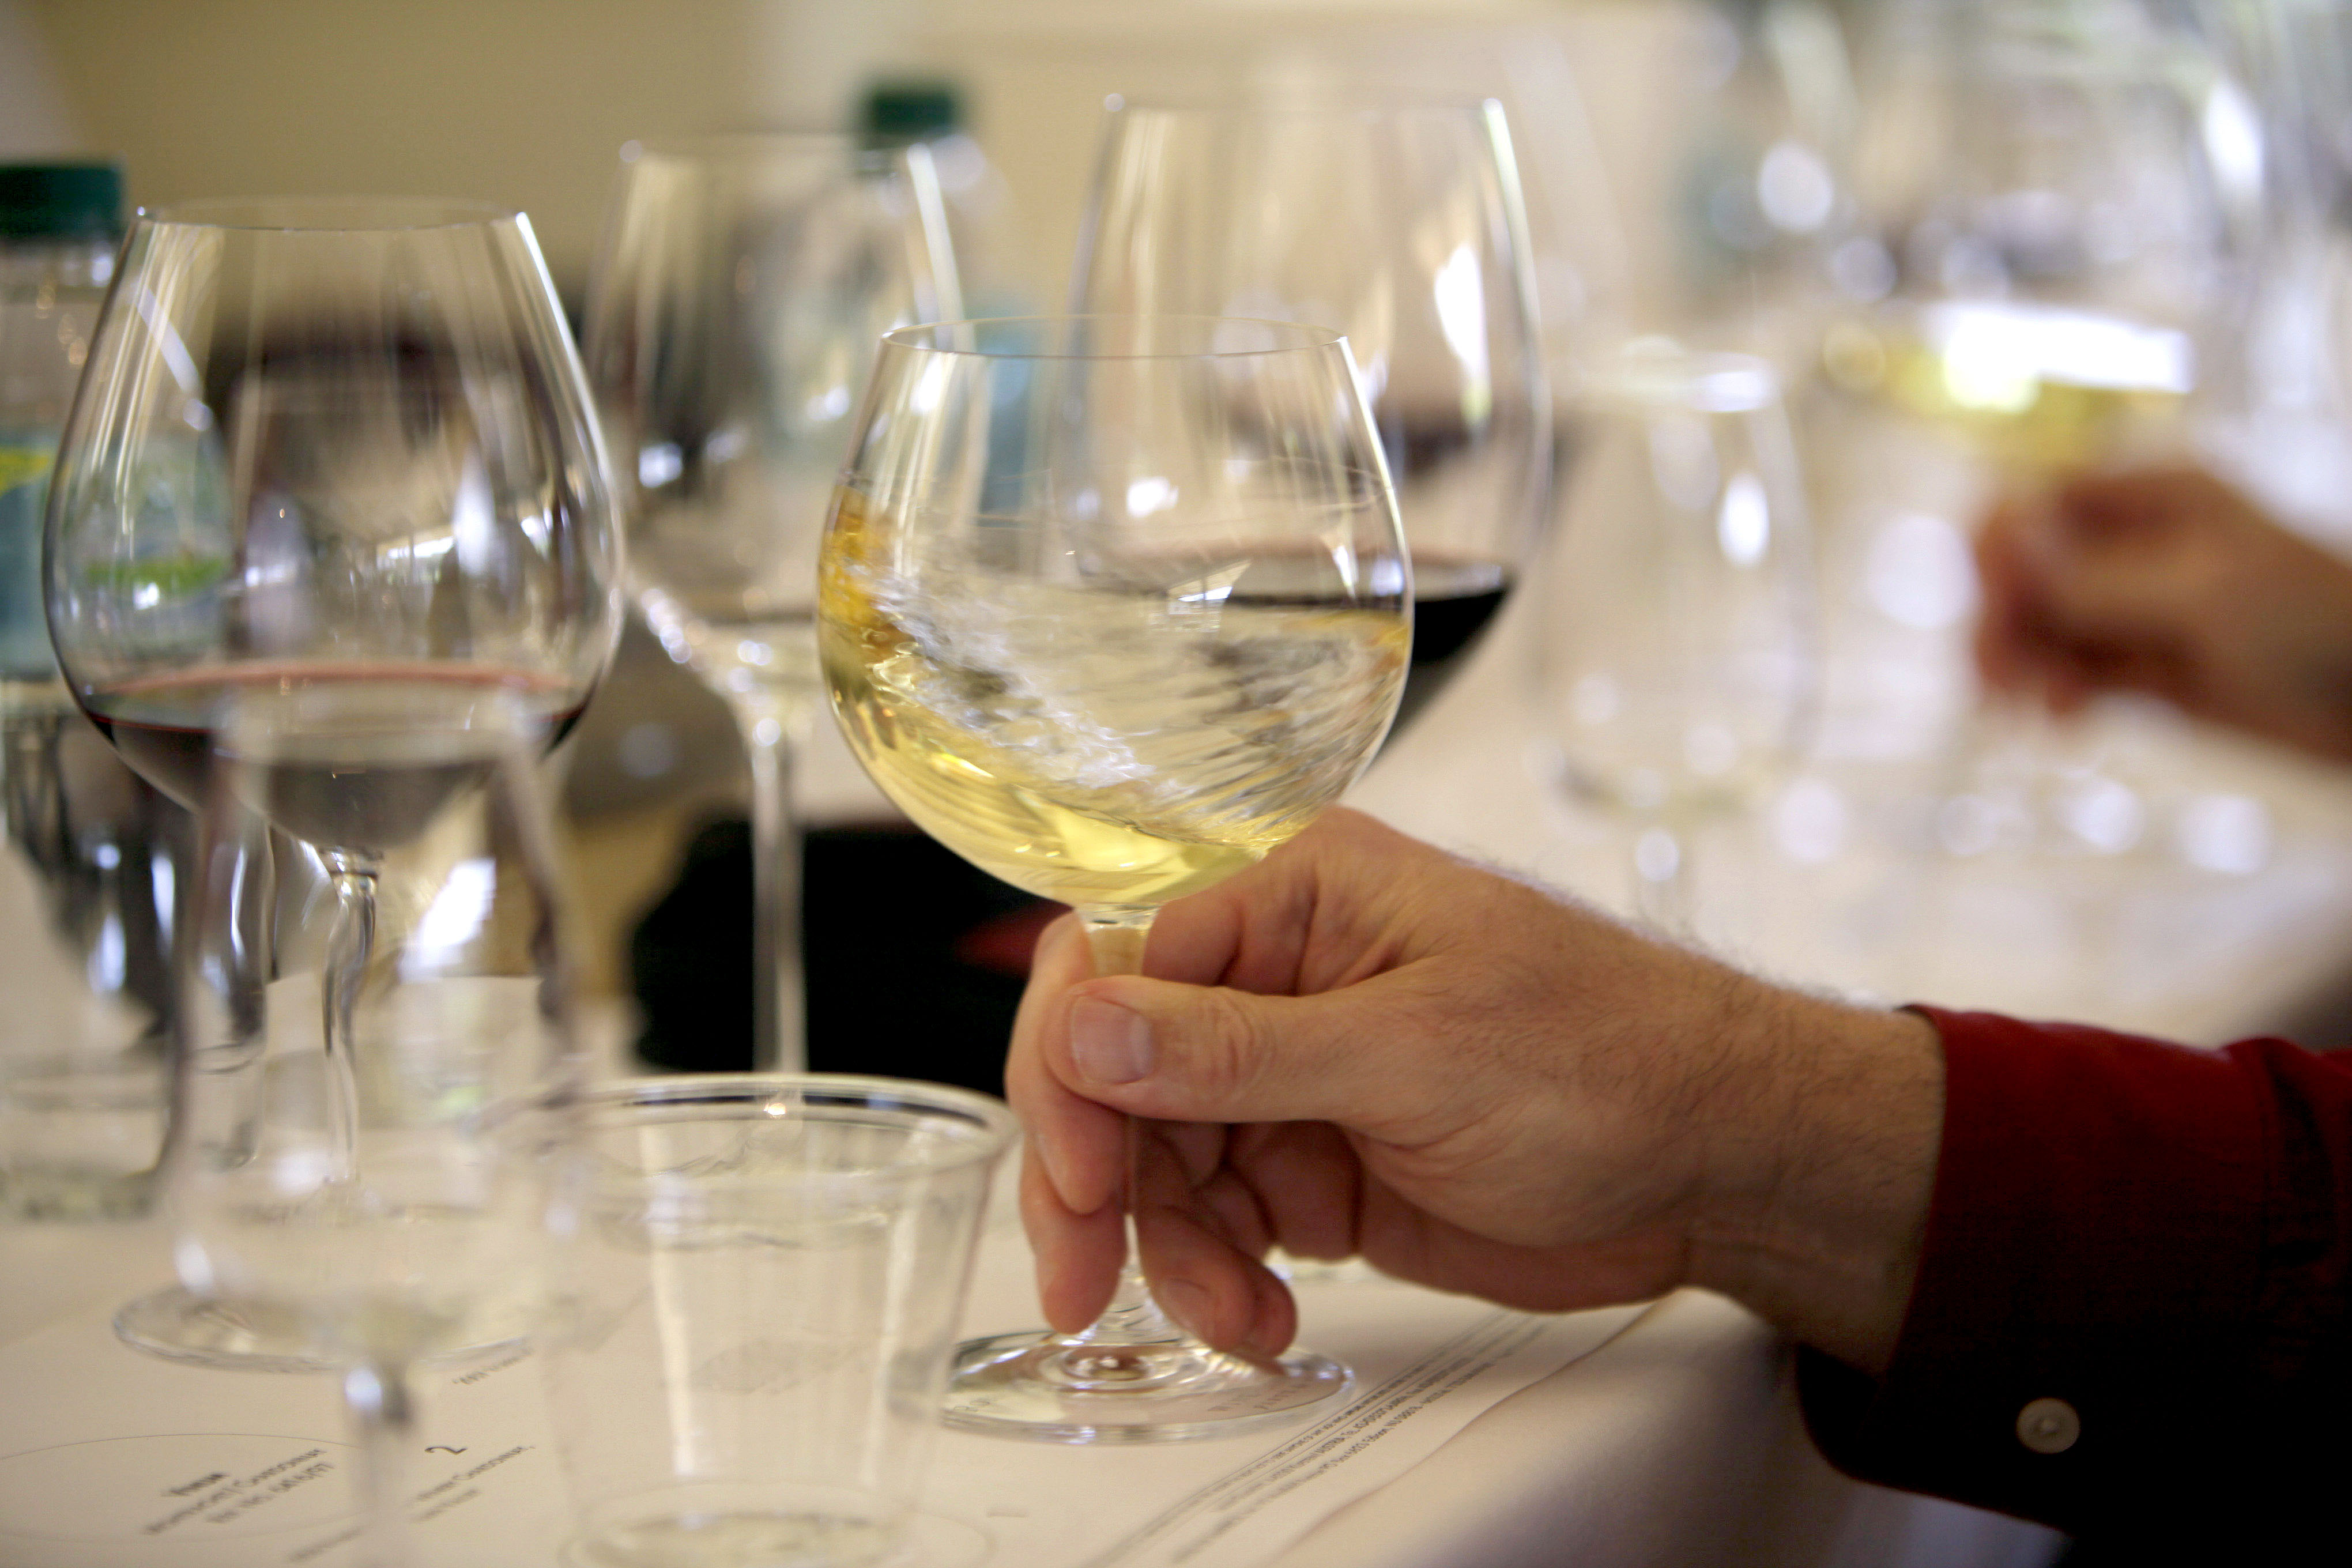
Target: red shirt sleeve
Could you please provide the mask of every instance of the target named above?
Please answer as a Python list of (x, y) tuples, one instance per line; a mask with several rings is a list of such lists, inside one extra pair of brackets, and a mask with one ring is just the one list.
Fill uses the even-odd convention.
[(1800, 1387), (1815, 1439), (1834, 1464), (1863, 1478), (2036, 1519), (2078, 1534), (2169, 1541), (2221, 1531), (2244, 1546), (2250, 1521), (2275, 1525), (2352, 1457), (2352, 1383), (2346, 1356), (2352, 1330), (2352, 1071), (2278, 1041), (2248, 1041), (2216, 1054), (2083, 1027), (1920, 1009), (1940, 1030), (1947, 1061), (1946, 1119), (1921, 1267), (1891, 1366), (1874, 1381), (1812, 1353), (1802, 1356)]

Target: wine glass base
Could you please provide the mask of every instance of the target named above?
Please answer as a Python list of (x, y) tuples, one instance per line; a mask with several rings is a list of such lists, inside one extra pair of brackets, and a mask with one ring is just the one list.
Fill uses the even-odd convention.
[(116, 1337), (131, 1347), (169, 1361), (208, 1367), (277, 1373), (311, 1373), (335, 1370), (335, 1363), (315, 1354), (301, 1324), (290, 1314), (257, 1303), (225, 1301), (200, 1296), (174, 1284), (139, 1297), (122, 1306), (112, 1320)]
[[(129, 1346), (164, 1360), (216, 1369), (299, 1373), (342, 1371), (345, 1363), (319, 1354), (305, 1327), (294, 1314), (263, 1303), (222, 1300), (196, 1294), (174, 1284), (138, 1297), (119, 1309), (112, 1321), (117, 1338)], [(520, 1336), (458, 1347), (419, 1359), (436, 1366), (490, 1354), (520, 1343)]]
[(1123, 1347), (1087, 1345), (1064, 1336), (1031, 1331), (972, 1340), (959, 1346), (950, 1376), (943, 1419), (950, 1427), (985, 1435), (1072, 1444), (1127, 1444), (1183, 1441), (1237, 1436), (1335, 1411), (1354, 1384), (1344, 1364), (1310, 1352), (1295, 1351), (1276, 1360), (1263, 1360), (1183, 1342)]

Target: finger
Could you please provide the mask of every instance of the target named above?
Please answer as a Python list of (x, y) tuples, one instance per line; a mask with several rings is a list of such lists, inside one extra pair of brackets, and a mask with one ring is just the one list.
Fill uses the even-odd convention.
[[(1203, 985), (1219, 984), (1258, 994), (1301, 994), (1328, 990), (1391, 964), (1398, 959), (1396, 944), (1378, 933), (1397, 924), (1401, 886), (1455, 864), (1450, 858), (1350, 808), (1334, 808), (1262, 862), (1225, 882), (1166, 907), (1155, 923), (1147, 973), (1155, 977)], [(1380, 879), (1366, 886), (1367, 867), (1381, 867)]]
[(1031, 1146), (1063, 1205), (1074, 1214), (1091, 1214), (1115, 1198), (1123, 1174), (1124, 1145), (1118, 1115), (1074, 1092), (1044, 1065), (1042, 1037), (1047, 1019), (1058, 1016), (1070, 987), (1092, 977), (1093, 966), (1080, 921), (1073, 916), (1055, 921), (1041, 937), (1016, 1019), (1006, 1069), (1007, 1096), (1029, 1135)]
[(1124, 1217), (1115, 1205), (1106, 1205), (1088, 1214), (1073, 1213), (1062, 1201), (1040, 1163), (1031, 1156), (1025, 1150), (1020, 1189), (1021, 1216), (1032, 1247), (1039, 1300), (1048, 1322), (1060, 1332), (1076, 1332), (1096, 1320), (1109, 1303), (1125, 1257)]
[(1376, 1131), (1423, 1112), (1439, 1095), (1419, 1080), (1429, 1031), (1415, 1022), (1424, 1009), (1402, 971), (1326, 994), (1304, 997), (1272, 996), (1136, 977), (1100, 979), (1076, 987), (1040, 1020), (1037, 1058), (1070, 1092), (1130, 1114), (1165, 1121), (1236, 1122), (1329, 1121)]
[(1337, 1259), (1355, 1256), (1360, 1245), (1357, 1224), (1362, 1176), (1361, 1164), (1343, 1132), (1322, 1122), (1284, 1122), (1234, 1128), (1226, 1161), (1238, 1181), (1246, 1184), (1263, 1214), (1270, 1240), (1299, 1257)]
[(2053, 521), (2070, 542), (2081, 547), (2137, 546), (2153, 536), (2196, 526), (2200, 520), (2231, 523), (2254, 510), (2236, 491), (2202, 469), (2190, 465), (2168, 465), (2108, 472), (2074, 475), (2061, 482), (2053, 493)]
[(2034, 661), (2029, 626), (2032, 593), (2014, 535), (2021, 524), (2013, 504), (1995, 511), (1976, 541), (1975, 554), (1979, 587), (1979, 611), (1973, 639), (1977, 668), (1986, 685), (1996, 691), (2015, 692), (2029, 687)]
[(1261, 1233), (1249, 1248), (1237, 1245), (1226, 1223), (1220, 1224), (1217, 1185), (1223, 1184), (1227, 1200), (1238, 1196), (1238, 1188), (1222, 1174), (1206, 1188), (1195, 1186), (1184, 1169), (1186, 1162), (1169, 1139), (1171, 1130), (1146, 1124), (1141, 1130), (1136, 1176), (1136, 1231), (1140, 1261), (1160, 1304), (1183, 1325), (1215, 1348), (1272, 1356), (1288, 1344), (1296, 1331), (1296, 1311), (1287, 1290), (1252, 1253), (1264, 1243), (1254, 1205), (1244, 1202), (1246, 1226)]

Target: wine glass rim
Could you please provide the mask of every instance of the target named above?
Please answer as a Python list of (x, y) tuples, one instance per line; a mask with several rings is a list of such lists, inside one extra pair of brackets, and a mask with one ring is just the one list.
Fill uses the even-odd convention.
[(520, 216), (517, 209), (491, 202), (460, 198), (397, 196), (296, 195), (287, 196), (201, 198), (140, 208), (139, 220), (144, 226), (200, 227), (256, 232), (383, 233), (465, 227), (512, 223)]
[[(884, 332), (881, 342), (896, 349), (981, 360), (1053, 362), (1085, 361), (1161, 361), (1248, 358), (1302, 352), (1325, 352), (1346, 343), (1345, 334), (1334, 330), (1297, 322), (1257, 318), (1173, 313), (1166, 314), (1083, 313), (973, 319), (916, 324)], [(939, 335), (964, 329), (1071, 328), (1089, 322), (1189, 326), (1200, 331), (1202, 346), (1192, 348), (1158, 347), (1085, 353), (1003, 348), (938, 342)], [(1244, 347), (1219, 348), (1212, 342), (1218, 328), (1228, 327), (1267, 329), (1292, 341)]]
[(569, 1097), (568, 1104), (592, 1121), (598, 1111), (685, 1112), (702, 1108), (741, 1115), (790, 1116), (774, 1109), (780, 1102), (796, 1100), (958, 1121), (971, 1131), (957, 1142), (891, 1167), (891, 1175), (906, 1175), (951, 1169), (992, 1158), (1010, 1145), (1019, 1128), (1009, 1105), (991, 1096), (950, 1085), (877, 1076), (756, 1071), (666, 1075), (592, 1083)]
[(617, 158), (625, 166), (646, 161), (714, 162), (770, 156), (779, 153), (801, 152), (835, 153), (862, 151), (856, 138), (850, 132), (818, 129), (728, 132), (632, 139), (621, 146)]
[(1364, 85), (1341, 89), (1318, 100), (1260, 100), (1240, 98), (1152, 99), (1113, 93), (1105, 100), (1105, 113), (1115, 115), (1138, 113), (1205, 119), (1242, 118), (1341, 120), (1353, 118), (1435, 116), (1480, 119), (1500, 108), (1499, 100), (1490, 95), (1432, 93), (1409, 88)]

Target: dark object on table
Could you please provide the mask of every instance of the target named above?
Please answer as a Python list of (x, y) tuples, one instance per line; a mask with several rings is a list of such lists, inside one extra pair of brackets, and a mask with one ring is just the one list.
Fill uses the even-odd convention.
[[(811, 1067), (816, 1070), (919, 1079), (1001, 1093), (1003, 1058), (1034, 934), (1054, 910), (980, 871), (911, 828), (879, 826), (814, 828), (805, 837), (803, 921)], [(751, 872), (749, 826), (729, 818), (705, 826), (690, 843), (678, 880), (642, 921), (630, 939), (631, 982), (645, 1022), (637, 1051), (651, 1067), (681, 1071), (741, 1070), (750, 1055)]]

